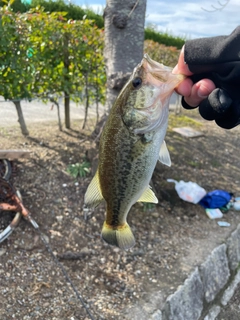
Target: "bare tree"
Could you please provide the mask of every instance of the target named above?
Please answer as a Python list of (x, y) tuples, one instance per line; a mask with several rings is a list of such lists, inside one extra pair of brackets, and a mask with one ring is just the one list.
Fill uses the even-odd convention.
[(105, 45), (104, 54), (106, 66), (107, 80), (107, 100), (106, 105), (109, 111), (119, 92), (127, 80), (134, 67), (141, 61), (143, 55), (144, 35), (144, 30), (146, 6), (146, 0), (107, 0), (107, 4), (104, 12), (105, 34)]

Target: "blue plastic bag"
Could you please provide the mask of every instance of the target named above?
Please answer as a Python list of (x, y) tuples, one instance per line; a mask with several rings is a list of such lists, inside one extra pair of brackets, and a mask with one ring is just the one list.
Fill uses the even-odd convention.
[(227, 205), (230, 201), (233, 195), (233, 194), (223, 190), (215, 190), (206, 194), (198, 203), (199, 204), (205, 208), (219, 208), (226, 207)]

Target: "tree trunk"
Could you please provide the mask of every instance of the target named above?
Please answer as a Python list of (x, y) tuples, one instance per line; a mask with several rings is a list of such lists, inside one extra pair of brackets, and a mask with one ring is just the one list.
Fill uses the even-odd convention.
[(65, 127), (68, 129), (70, 129), (70, 98), (68, 93), (66, 91), (65, 94), (64, 100), (65, 114)]
[(86, 129), (85, 128), (87, 121), (88, 114), (89, 104), (89, 97), (88, 88), (89, 90), (88, 85), (88, 74), (86, 74), (85, 77), (85, 98), (86, 96), (85, 105), (85, 113), (82, 129)]
[(69, 68), (70, 64), (68, 47), (69, 43), (69, 35), (67, 32), (64, 36), (64, 67), (65, 71), (64, 80), (64, 86), (68, 88), (68, 91), (65, 90), (64, 93), (65, 97), (64, 98), (65, 118), (65, 127), (68, 129), (70, 129), (70, 91), (71, 91), (69, 87), (70, 79), (68, 74), (69, 72)]
[(61, 117), (60, 112), (60, 107), (58, 102), (52, 97), (48, 96), (49, 100), (54, 104), (56, 105), (57, 109), (58, 122), (59, 130), (62, 131)]
[(146, 0), (107, 0), (107, 5), (104, 11), (105, 37), (105, 43), (104, 54), (106, 66), (107, 78), (107, 100), (106, 104), (109, 111), (119, 92), (128, 79), (134, 68), (141, 60), (143, 56), (144, 34), (144, 29), (146, 5)]
[(96, 124), (98, 123), (99, 119), (99, 98), (100, 100), (99, 93), (99, 86), (97, 82), (97, 80), (95, 84), (96, 92), (95, 98), (96, 108)]
[(21, 105), (20, 101), (13, 101), (14, 104), (16, 108), (18, 116), (18, 121), (20, 125), (21, 131), (23, 135), (28, 136), (29, 134), (29, 132), (26, 125), (23, 114), (21, 107)]

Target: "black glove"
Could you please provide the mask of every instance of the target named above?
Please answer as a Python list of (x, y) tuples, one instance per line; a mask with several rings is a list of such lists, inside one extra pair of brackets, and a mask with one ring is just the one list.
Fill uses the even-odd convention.
[[(191, 77), (194, 83), (198, 82), (201, 79), (207, 78), (212, 80), (215, 84), (217, 89), (216, 89), (203, 101), (199, 104), (199, 112), (206, 120), (215, 120), (218, 125), (228, 129), (232, 128), (240, 123), (240, 26), (238, 26), (230, 35), (196, 39), (185, 41), (184, 58), (190, 70), (195, 74)], [(189, 108), (185, 101), (183, 99), (183, 106)]]
[[(193, 81), (195, 83), (204, 78), (211, 79), (215, 84), (217, 88), (204, 100), (199, 104), (199, 111), (202, 117), (207, 120), (214, 120), (221, 127), (226, 129), (230, 129), (236, 126), (240, 123), (240, 62), (236, 61), (235, 62), (225, 63), (213, 65), (206, 66), (194, 66), (189, 65), (190, 70), (195, 73), (197, 73), (190, 77)], [(183, 97), (182, 102), (183, 107), (187, 109), (193, 109), (185, 102)], [(202, 73), (199, 73), (204, 67), (206, 72)]]

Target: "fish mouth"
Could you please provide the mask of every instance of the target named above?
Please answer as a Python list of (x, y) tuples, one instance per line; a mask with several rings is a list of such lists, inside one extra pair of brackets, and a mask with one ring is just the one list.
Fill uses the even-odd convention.
[(169, 74), (171, 74), (172, 68), (164, 65), (158, 62), (151, 59), (148, 54), (144, 54), (141, 65), (145, 70), (146, 72), (151, 74), (153, 77), (162, 82), (165, 82), (169, 80)]
[(146, 72), (151, 74), (155, 79), (164, 83), (170, 81), (171, 83), (171, 80), (176, 81), (176, 75), (179, 79), (179, 83), (180, 82), (186, 77), (184, 75), (180, 74), (177, 75), (172, 73), (173, 68), (164, 65), (158, 62), (151, 59), (148, 54), (144, 54), (144, 56), (141, 62), (141, 66), (145, 69)]

